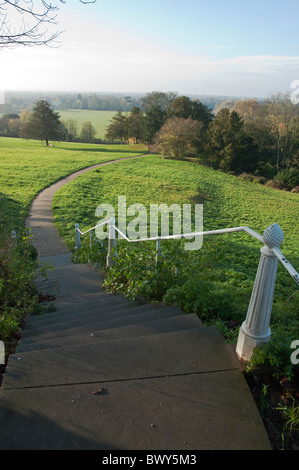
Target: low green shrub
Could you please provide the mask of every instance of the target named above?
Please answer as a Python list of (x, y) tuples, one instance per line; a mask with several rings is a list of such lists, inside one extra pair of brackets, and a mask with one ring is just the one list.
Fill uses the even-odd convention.
[(1, 227), (0, 244), (0, 340), (4, 342), (6, 347), (5, 349), (8, 355), (22, 325), (25, 317), (39, 308), (38, 300), (39, 296), (35, 283), (36, 276), (42, 271), (37, 264), (36, 253), (30, 244), (28, 236), (21, 231), (13, 238), (10, 232)]
[[(109, 292), (120, 293), (132, 300), (153, 301), (162, 301), (168, 305), (176, 305), (186, 313), (196, 313), (206, 325), (216, 324), (228, 342), (236, 342), (239, 328), (245, 319), (255, 278), (259, 253), (252, 255), (251, 263), (244, 263), (244, 248), (228, 242), (224, 243), (214, 239), (205, 242), (203, 248), (197, 252), (185, 251), (182, 241), (162, 241), (162, 254), (157, 263), (155, 247), (151, 241), (131, 245), (126, 242), (118, 242), (117, 253), (117, 263), (108, 270), (103, 285)], [(298, 304), (298, 295), (287, 297), (289, 290), (296, 287), (289, 285), (292, 281), (286, 272), (280, 272), (280, 282), (275, 294), (271, 327), (273, 331), (271, 341), (255, 351), (249, 369), (258, 365), (272, 366), (276, 377), (293, 377), (297, 370), (290, 360), (291, 351), (290, 346), (292, 339), (299, 339)]]

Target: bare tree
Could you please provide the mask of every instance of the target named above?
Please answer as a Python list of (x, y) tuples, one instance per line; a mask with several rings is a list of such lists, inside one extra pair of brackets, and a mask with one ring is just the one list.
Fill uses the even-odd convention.
[[(56, 3), (49, 3), (45, 0), (0, 0), (0, 48), (16, 47), (20, 45), (26, 46), (41, 45), (47, 45), (54, 42), (62, 32), (57, 30), (58, 26), (57, 16), (60, 4), (66, 2), (63, 0), (57, 0)], [(94, 3), (98, 0), (78, 0), (82, 3)]]

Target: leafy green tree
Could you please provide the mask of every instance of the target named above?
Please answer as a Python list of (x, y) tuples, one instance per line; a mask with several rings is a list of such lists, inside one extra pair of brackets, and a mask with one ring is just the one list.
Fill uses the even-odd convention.
[(63, 123), (66, 129), (67, 135), (67, 140), (70, 141), (74, 141), (78, 137), (78, 133), (77, 122), (72, 119), (70, 119)]
[(82, 124), (82, 127), (80, 135), (80, 140), (89, 143), (94, 141), (96, 134), (96, 130), (92, 124), (91, 122), (87, 121)]
[(141, 109), (146, 112), (147, 111), (153, 107), (157, 107), (161, 108), (162, 111), (166, 111), (175, 97), (177, 96), (176, 92), (169, 92), (167, 93), (158, 91), (154, 91), (150, 93), (149, 93), (144, 97), (141, 100)]
[(127, 122), (128, 138), (134, 139), (135, 143), (139, 143), (137, 142), (142, 139), (143, 135), (144, 116), (140, 109), (137, 107), (133, 107), (133, 108), (129, 116), (127, 116)]
[(45, 99), (37, 102), (28, 120), (24, 125), (23, 134), (25, 138), (28, 138), (40, 140), (45, 140), (47, 147), (49, 144), (49, 140), (59, 141), (64, 137), (65, 133), (64, 127), (61, 122), (59, 113), (53, 111), (49, 103)]
[(155, 105), (148, 109), (144, 116), (143, 129), (143, 141), (147, 143), (152, 143), (154, 140), (154, 136), (158, 133), (165, 122), (166, 118), (166, 112), (159, 106)]
[(213, 120), (213, 115), (211, 110), (206, 106), (198, 100), (192, 100), (188, 97), (184, 96), (181, 96), (174, 99), (169, 106), (167, 113), (169, 117), (175, 117), (187, 119), (189, 118), (195, 120), (202, 122), (204, 131), (208, 127), (209, 123)]
[(252, 138), (245, 131), (243, 121), (235, 111), (231, 112), (225, 107), (218, 113), (216, 118), (210, 124), (207, 132), (205, 138), (204, 155), (203, 159), (214, 168), (218, 168), (228, 172), (232, 172), (238, 174), (242, 172), (250, 172), (255, 170), (260, 157), (259, 151)]
[(126, 116), (122, 111), (118, 111), (112, 118), (109, 125), (107, 126), (106, 131), (105, 137), (110, 140), (121, 140), (122, 144), (128, 137), (128, 131), (127, 120)]

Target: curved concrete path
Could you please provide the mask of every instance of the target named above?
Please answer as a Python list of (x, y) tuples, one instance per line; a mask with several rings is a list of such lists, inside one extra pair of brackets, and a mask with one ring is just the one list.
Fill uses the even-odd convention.
[(93, 169), (103, 166), (122, 161), (141, 157), (148, 154), (144, 154), (136, 156), (130, 157), (104, 162), (90, 166), (75, 172), (60, 180), (40, 192), (31, 205), (28, 216), (26, 219), (26, 227), (31, 230), (35, 248), (36, 248), (41, 259), (47, 258), (53, 255), (62, 255), (62, 254), (71, 256), (71, 253), (64, 241), (59, 235), (54, 223), (53, 217), (52, 206), (53, 198), (57, 190), (77, 177)]

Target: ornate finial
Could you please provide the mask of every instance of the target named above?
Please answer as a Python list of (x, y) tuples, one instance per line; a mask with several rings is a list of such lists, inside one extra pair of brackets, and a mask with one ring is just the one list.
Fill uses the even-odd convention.
[(277, 248), (282, 244), (284, 237), (284, 236), (283, 232), (281, 228), (278, 224), (274, 223), (265, 230), (263, 236), (263, 240), (266, 245), (270, 248), (274, 248), (277, 247)]

